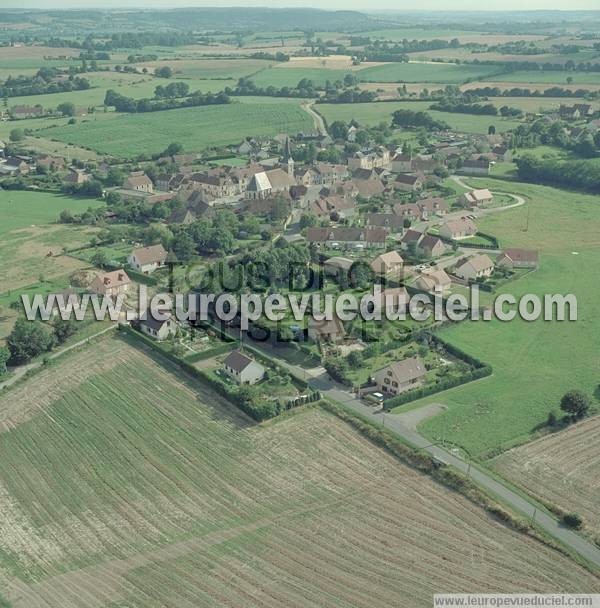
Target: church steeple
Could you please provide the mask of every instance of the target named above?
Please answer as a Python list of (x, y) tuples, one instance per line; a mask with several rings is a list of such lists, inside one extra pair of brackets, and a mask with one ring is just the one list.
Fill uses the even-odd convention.
[(286, 137), (285, 142), (283, 148), (282, 161), (282, 165), (287, 171), (290, 176), (294, 176), (294, 160), (292, 154), (291, 146), (289, 137)]

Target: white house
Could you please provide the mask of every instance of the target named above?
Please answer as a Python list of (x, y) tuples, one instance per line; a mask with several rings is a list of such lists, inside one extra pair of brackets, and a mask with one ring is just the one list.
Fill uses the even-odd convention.
[(167, 318), (163, 320), (155, 319), (148, 310), (146, 319), (140, 321), (140, 328), (141, 332), (159, 341), (163, 340), (176, 333), (177, 327), (175, 320), (169, 314)]
[(421, 385), (424, 377), (427, 371), (423, 362), (419, 357), (416, 357), (393, 363), (375, 373), (374, 378), (379, 391), (389, 394), (396, 395)]
[(248, 384), (252, 385), (262, 380), (265, 374), (265, 368), (254, 360), (238, 350), (233, 350), (227, 357), (223, 364), (223, 368), (227, 375), (235, 381), (238, 385)]
[(440, 236), (444, 238), (453, 240), (462, 239), (475, 235), (477, 232), (477, 228), (473, 221), (467, 218), (462, 218), (460, 219), (447, 221), (440, 226), (439, 231)]
[(492, 202), (493, 196), (489, 189), (477, 189), (464, 193), (459, 199), (459, 203), (466, 207), (473, 208), (481, 207)]
[(457, 276), (465, 280), (474, 280), (491, 276), (494, 269), (494, 263), (486, 254), (479, 254), (469, 259), (457, 267), (455, 273)]
[(149, 274), (153, 272), (158, 268), (164, 266), (167, 257), (167, 253), (161, 244), (135, 249), (133, 250), (128, 258), (128, 265), (135, 270), (144, 274)]

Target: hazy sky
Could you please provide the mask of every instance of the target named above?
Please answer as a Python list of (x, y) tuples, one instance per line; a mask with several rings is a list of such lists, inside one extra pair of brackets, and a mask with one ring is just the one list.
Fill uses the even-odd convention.
[(297, 6), (311, 6), (327, 9), (338, 9), (368, 10), (384, 9), (407, 10), (532, 10), (600, 10), (600, 0), (517, 0), (455, 0), (451, 3), (446, 0), (421, 0), (417, 3), (392, 0), (311, 0), (250, 0), (210, 0), (205, 2), (201, 0), (21, 0), (0, 0), (0, 4), (6, 7), (31, 8), (123, 8), (132, 6), (149, 8), (156, 7), (160, 8), (194, 6), (267, 6), (272, 7)]

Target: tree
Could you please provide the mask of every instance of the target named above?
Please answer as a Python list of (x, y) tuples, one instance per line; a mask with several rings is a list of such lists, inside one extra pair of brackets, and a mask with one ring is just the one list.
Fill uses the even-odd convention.
[(173, 251), (179, 261), (184, 262), (188, 262), (196, 253), (196, 249), (194, 241), (190, 235), (184, 232), (177, 235), (173, 243)]
[(582, 392), (577, 390), (571, 390), (564, 395), (561, 400), (560, 405), (561, 410), (565, 412), (568, 417), (573, 421), (580, 419), (586, 416), (589, 410), (590, 404), (589, 398)]
[(25, 135), (23, 129), (17, 128), (10, 130), (10, 134), (9, 137), (11, 142), (20, 142), (24, 139)]
[(77, 319), (70, 319), (64, 320), (58, 315), (52, 322), (52, 326), (55, 338), (57, 344), (62, 344), (72, 335), (77, 331)]
[(317, 222), (317, 218), (311, 214), (302, 214), (299, 221), (299, 226), (301, 230), (305, 228), (316, 226)]
[(10, 351), (5, 347), (0, 347), (0, 377), (5, 374), (6, 374), (7, 370), (7, 366), (6, 364), (10, 357)]
[(62, 223), (73, 223), (74, 219), (74, 217), (72, 213), (69, 209), (62, 210), (59, 216), (59, 222)]
[(357, 369), (361, 367), (363, 363), (363, 356), (361, 352), (357, 351), (351, 351), (347, 357), (347, 361), (352, 369)]
[(96, 251), (89, 260), (95, 266), (102, 268), (106, 268), (109, 262), (108, 257), (105, 252), (101, 251)]
[(566, 526), (572, 529), (578, 530), (583, 527), (583, 520), (579, 514), (573, 513), (565, 513), (562, 518), (562, 523)]
[(183, 151), (183, 147), (182, 144), (175, 142), (171, 143), (170, 143), (164, 151), (162, 156), (171, 156), (179, 154)]
[(334, 139), (339, 139), (346, 140), (348, 133), (348, 128), (346, 124), (342, 121), (337, 120), (331, 123), (330, 128), (329, 126), (329, 131), (331, 135)]
[(496, 129), (494, 125), (490, 125), (488, 128), (488, 135), (495, 135), (496, 131)]
[(168, 66), (164, 66), (155, 70), (155, 76), (162, 78), (171, 78), (173, 74), (172, 69)]
[(63, 102), (57, 106), (57, 110), (65, 116), (69, 116), (71, 117), (76, 115), (76, 109), (75, 105), (71, 102)]
[(14, 327), (7, 339), (7, 343), (10, 353), (10, 362), (17, 364), (21, 364), (26, 362), (42, 353), (50, 350), (54, 344), (55, 339), (53, 333), (49, 331), (47, 327), (39, 321), (30, 321), (21, 316), (16, 322)]

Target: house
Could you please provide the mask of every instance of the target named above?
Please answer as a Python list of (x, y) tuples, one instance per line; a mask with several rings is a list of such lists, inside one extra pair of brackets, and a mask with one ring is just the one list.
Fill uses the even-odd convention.
[(589, 104), (574, 104), (573, 108), (579, 112), (579, 116), (582, 117), (588, 117), (593, 115), (594, 111), (591, 105)]
[(430, 157), (419, 156), (412, 159), (411, 168), (412, 172), (418, 172), (422, 174), (432, 174), (434, 170), (438, 164), (434, 159)]
[(356, 180), (352, 179), (352, 184), (356, 190), (358, 195), (365, 199), (369, 199), (375, 196), (379, 196), (385, 192), (385, 186), (381, 179), (371, 179), (361, 180), (363, 179)]
[(481, 207), (489, 203), (493, 200), (493, 196), (489, 189), (476, 189), (465, 193), (459, 197), (459, 203), (466, 207), (473, 208)]
[(489, 160), (485, 159), (468, 159), (463, 162), (461, 167), (457, 169), (457, 173), (468, 175), (489, 175), (490, 169), (491, 164)]
[(349, 170), (353, 171), (356, 169), (372, 169), (380, 167), (388, 167), (390, 164), (390, 151), (383, 147), (379, 147), (375, 151), (364, 153), (366, 152), (358, 151), (352, 156), (348, 158), (348, 166)]
[(169, 313), (164, 320), (155, 319), (149, 311), (146, 314), (146, 319), (140, 320), (139, 324), (141, 332), (159, 341), (162, 341), (175, 334), (177, 330), (177, 324)]
[(531, 250), (515, 248), (507, 248), (500, 254), (496, 261), (496, 265), (502, 267), (511, 269), (522, 268), (538, 268), (539, 264), (539, 255), (537, 250)]
[(439, 233), (441, 237), (452, 240), (464, 239), (472, 236), (477, 233), (477, 228), (473, 221), (467, 218), (462, 218), (455, 220), (449, 220), (442, 224), (439, 229)]
[(421, 209), (418, 204), (412, 203), (396, 203), (393, 207), (393, 213), (399, 216), (412, 222), (422, 219), (422, 213)]
[(334, 248), (338, 248), (343, 245), (345, 248), (353, 247), (357, 249), (368, 248), (384, 248), (387, 236), (387, 232), (383, 229), (379, 228), (362, 228), (346, 227), (326, 228), (312, 227), (307, 230), (307, 241), (320, 247), (328, 246)]
[(36, 167), (41, 167), (48, 171), (55, 171), (64, 170), (66, 166), (66, 162), (64, 158), (59, 156), (55, 157), (48, 155), (42, 155), (37, 157), (36, 162)]
[(340, 256), (335, 256), (330, 258), (328, 258), (323, 264), (323, 268), (326, 275), (334, 276), (347, 275), (354, 262), (354, 261), (348, 258)]
[(147, 175), (142, 171), (136, 171), (129, 174), (129, 176), (124, 180), (123, 189), (149, 193), (153, 193), (154, 189), (153, 183)]
[(417, 387), (421, 385), (425, 376), (427, 371), (423, 362), (418, 356), (393, 363), (386, 367), (376, 372), (374, 376), (375, 383), (380, 391), (384, 393), (395, 395)]
[(245, 354), (238, 350), (233, 350), (226, 358), (223, 363), (223, 368), (226, 374), (239, 385), (251, 385), (255, 384), (264, 378), (265, 372), (265, 368), (260, 364)]
[(407, 291), (404, 287), (398, 287), (394, 288), (388, 288), (374, 294), (375, 300), (373, 310), (385, 314), (389, 318), (392, 314), (405, 313), (409, 304), (410, 298)]
[(149, 246), (133, 250), (128, 258), (128, 264), (135, 270), (144, 274), (149, 274), (153, 272), (158, 268), (164, 266), (167, 257), (167, 253), (161, 244)]
[(404, 235), (401, 240), (401, 250), (407, 251), (413, 247), (416, 253), (418, 245), (423, 237), (423, 233), (416, 230), (408, 229)]
[(401, 235), (404, 230), (404, 219), (398, 215), (391, 213), (372, 213), (366, 215), (366, 225), (370, 227), (377, 227), (385, 229), (388, 233), (392, 234)]
[(174, 209), (168, 218), (166, 223), (173, 224), (180, 224), (187, 225), (192, 223), (196, 220), (196, 216), (192, 210), (188, 208), (184, 207), (185, 208), (178, 208)]
[(91, 174), (87, 173), (84, 169), (81, 169), (73, 167), (69, 167), (67, 176), (65, 177), (65, 181), (69, 183), (79, 185), (85, 183), (91, 179)]
[(406, 154), (398, 153), (392, 157), (391, 162), (391, 171), (398, 173), (409, 173), (412, 169), (412, 157), (410, 154)]
[(440, 238), (433, 235), (425, 234), (422, 239), (418, 242), (417, 247), (419, 253), (425, 257), (430, 258), (435, 258), (441, 256), (446, 252), (446, 246)]
[(430, 292), (436, 292), (434, 291), (445, 292), (451, 288), (451, 280), (447, 273), (442, 269), (438, 269), (430, 272), (424, 273), (418, 276), (415, 282), (415, 287)]
[(318, 342), (326, 341), (327, 342), (337, 343), (343, 340), (346, 334), (343, 324), (340, 318), (334, 314), (331, 320), (318, 320), (311, 316), (309, 317), (308, 326), (308, 335), (311, 340)]
[(403, 259), (397, 251), (391, 251), (379, 255), (370, 263), (371, 269), (377, 274), (387, 276), (397, 274), (401, 271), (404, 263)]
[(0, 165), (0, 173), (4, 173), (14, 175), (27, 175), (30, 171), (30, 165), (26, 161), (21, 158), (17, 156), (13, 156), (8, 158), (5, 162)]
[(44, 108), (38, 104), (34, 106), (20, 105), (11, 107), (9, 111), (11, 117), (15, 119), (34, 118), (42, 117), (44, 114)]
[(512, 152), (508, 147), (499, 145), (492, 149), (493, 154), (499, 159), (497, 160), (506, 161), (511, 161), (513, 157)]
[(559, 108), (559, 117), (564, 120), (578, 120), (581, 116), (579, 109), (575, 106), (568, 106), (561, 104)]
[(289, 192), (290, 188), (295, 185), (295, 181), (292, 176), (280, 168), (255, 173), (250, 179), (246, 191), (246, 195), (250, 198), (265, 198), (273, 194), (281, 192)]
[(479, 254), (466, 260), (455, 269), (455, 274), (460, 278), (467, 280), (474, 280), (491, 276), (494, 269), (494, 263), (486, 254)]
[(127, 274), (124, 270), (114, 270), (116, 271), (98, 274), (90, 285), (89, 290), (93, 293), (110, 297), (116, 297), (127, 292), (131, 281)]
[(421, 212), (421, 217), (426, 220), (435, 215), (442, 216), (446, 215), (449, 210), (448, 203), (443, 198), (435, 197), (418, 200), (416, 204), (419, 208)]
[(402, 174), (398, 174), (391, 186), (396, 190), (404, 192), (413, 192), (421, 190), (423, 187), (423, 179), (420, 175)]
[(321, 162), (316, 162), (313, 168), (315, 174), (316, 184), (329, 185), (338, 183), (350, 177), (349, 176), (348, 167), (344, 165)]
[(356, 207), (355, 202), (352, 198), (339, 196), (340, 195), (330, 195), (332, 196), (322, 197), (317, 199), (310, 204), (310, 212), (314, 215), (321, 218), (325, 217), (328, 218), (335, 213), (340, 218), (349, 218), (354, 216), (356, 212)]

